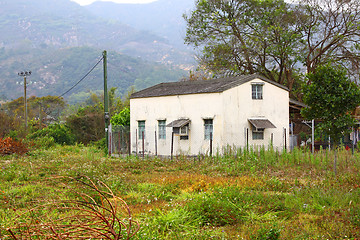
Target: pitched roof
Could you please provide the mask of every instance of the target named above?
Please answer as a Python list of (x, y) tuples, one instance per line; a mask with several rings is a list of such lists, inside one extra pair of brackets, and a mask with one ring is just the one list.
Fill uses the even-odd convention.
[(137, 92), (133, 93), (130, 98), (136, 98), (157, 97), (161, 96), (182, 95), (190, 94), (209, 93), (215, 93), (222, 92), (229, 89), (240, 85), (252, 80), (256, 79), (260, 79), (264, 81), (279, 87), (285, 90), (289, 91), (288, 88), (276, 82), (270, 80), (257, 74), (250, 75), (245, 75), (234, 77), (213, 79), (209, 80), (193, 81), (171, 82), (167, 83), (161, 83)]

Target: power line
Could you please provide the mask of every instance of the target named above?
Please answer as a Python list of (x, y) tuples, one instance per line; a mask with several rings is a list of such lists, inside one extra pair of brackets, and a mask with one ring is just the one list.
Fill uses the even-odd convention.
[(87, 73), (75, 84), (69, 89), (59, 96), (59, 98), (60, 98), (69, 92), (74, 88), (88, 76), (97, 66), (104, 58), (105, 57), (101, 57), (99, 61), (87, 72), (89, 73)]

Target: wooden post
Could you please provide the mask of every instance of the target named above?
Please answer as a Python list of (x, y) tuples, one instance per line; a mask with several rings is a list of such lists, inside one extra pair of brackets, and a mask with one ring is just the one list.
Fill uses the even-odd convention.
[(285, 152), (287, 149), (287, 137), (286, 128), (284, 128), (284, 148)]
[(174, 143), (174, 132), (172, 132), (171, 145), (171, 161), (173, 158), (173, 151), (174, 145), (173, 147)]
[(142, 131), (142, 156), (144, 159), (145, 145), (145, 141), (144, 137), (145, 137), (144, 131)]
[(213, 135), (211, 131), (210, 134), (210, 156), (212, 156), (212, 151), (213, 139)]
[(121, 136), (121, 132), (118, 132), (118, 154), (122, 153), (121, 152), (121, 143), (122, 137)]
[(136, 128), (136, 157), (138, 154), (138, 131)]
[(129, 134), (128, 137), (129, 135), (128, 142), (128, 147), (129, 157), (131, 154), (131, 134), (129, 130)]
[(249, 142), (249, 130), (250, 129), (246, 128), (246, 148), (248, 152), (249, 148), (249, 146), (248, 148)]
[(157, 132), (155, 129), (155, 154), (157, 157)]

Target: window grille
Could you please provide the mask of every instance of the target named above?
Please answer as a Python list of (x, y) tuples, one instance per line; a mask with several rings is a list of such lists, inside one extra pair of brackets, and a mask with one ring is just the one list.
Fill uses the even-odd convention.
[(206, 140), (210, 140), (211, 137), (213, 133), (213, 119), (204, 119), (204, 126), (205, 132), (204, 139)]
[(263, 84), (252, 84), (252, 99), (263, 99)]
[(145, 139), (145, 121), (138, 121), (138, 129), (139, 139), (143, 139), (143, 135)]
[(158, 120), (158, 138), (161, 139), (166, 139), (166, 120)]

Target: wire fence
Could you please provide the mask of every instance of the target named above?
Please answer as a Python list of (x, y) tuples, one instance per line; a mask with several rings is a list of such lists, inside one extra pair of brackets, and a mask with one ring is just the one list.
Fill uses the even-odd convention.
[[(147, 155), (164, 156), (170, 157), (182, 155), (193, 156), (223, 154), (228, 151), (246, 148), (258, 149), (264, 147), (267, 149), (272, 148), (281, 151), (285, 150), (290, 151), (297, 147), (309, 147), (311, 150), (311, 136), (301, 136), (301, 134), (293, 134), (292, 129), (271, 129), (267, 130), (263, 133), (254, 132), (251, 128), (233, 128), (225, 129), (220, 133), (214, 129), (209, 130), (205, 125), (195, 124), (193, 123), (186, 128), (175, 131), (172, 127), (152, 126), (136, 126), (132, 129), (128, 126), (109, 126), (109, 152), (113, 155), (134, 155), (143, 156)], [(353, 139), (359, 139), (360, 132), (355, 130), (350, 136), (345, 136), (342, 142), (343, 144), (352, 148), (356, 147), (357, 142)], [(315, 150), (324, 149), (330, 146), (327, 142), (320, 147), (320, 142), (315, 142)]]
[(221, 132), (215, 129), (209, 127), (204, 124), (192, 123), (187, 127), (185, 126), (178, 129), (171, 127), (164, 128), (157, 126), (145, 126), (141, 125), (131, 128), (131, 141), (130, 146), (131, 150), (131, 154), (143, 156), (147, 155), (164, 156), (172, 157), (182, 155), (190, 156), (207, 155), (223, 154), (231, 149), (250, 148), (254, 149), (264, 147), (267, 149), (271, 147), (280, 150), (288, 149), (289, 150), (293, 148), (292, 144), (296, 144), (296, 137), (290, 139), (288, 129), (266, 130), (264, 134), (257, 134), (256, 136), (250, 128), (225, 129)]
[(130, 147), (130, 126), (116, 126), (110, 125), (109, 128), (109, 151), (110, 155), (116, 156), (117, 155), (129, 155), (131, 154)]

